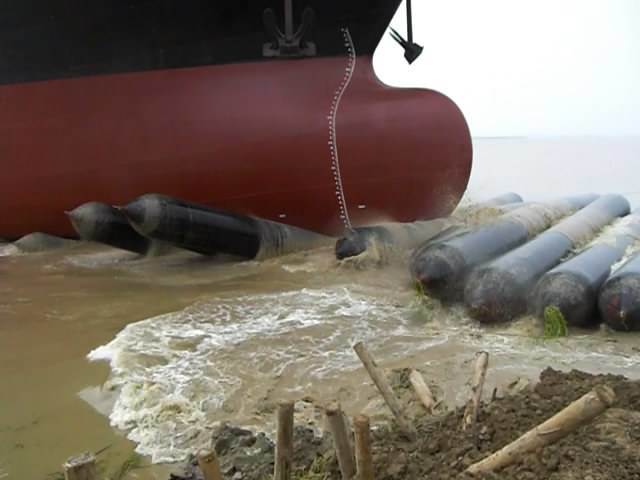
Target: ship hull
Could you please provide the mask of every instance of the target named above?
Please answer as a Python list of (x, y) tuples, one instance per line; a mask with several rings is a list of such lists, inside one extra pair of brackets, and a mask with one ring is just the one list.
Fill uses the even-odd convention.
[(370, 55), (248, 62), (0, 85), (0, 237), (16, 238), (34, 231), (74, 237), (74, 231), (64, 212), (90, 200), (120, 205), (150, 191), (240, 213), (249, 214), (329, 234), (341, 233), (345, 226), (366, 224), (381, 220), (409, 221), (445, 215), (455, 206), (465, 190), (471, 169), (472, 149), (468, 126), (455, 103), (436, 91), (420, 89), (395, 89), (382, 84), (374, 75)]

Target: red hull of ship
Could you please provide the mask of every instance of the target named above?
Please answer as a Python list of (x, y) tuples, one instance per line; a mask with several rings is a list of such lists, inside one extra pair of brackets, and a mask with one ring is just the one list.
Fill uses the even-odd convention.
[[(68, 79), (0, 86), (0, 237), (16, 238), (36, 230), (69, 237), (75, 234), (64, 212), (90, 200), (122, 205), (143, 193), (155, 192), (333, 234), (343, 230), (330, 150), (330, 120), (332, 104), (344, 80), (348, 59), (340, 57), (288, 61), (270, 61)], [(351, 222), (356, 226), (380, 220), (409, 221), (448, 214), (462, 196), (470, 174), (472, 151), (468, 126), (456, 105), (442, 94), (428, 90), (391, 88), (380, 83), (372, 70), (371, 57), (358, 57), (355, 71), (340, 100), (336, 118), (336, 132), (342, 188)]]

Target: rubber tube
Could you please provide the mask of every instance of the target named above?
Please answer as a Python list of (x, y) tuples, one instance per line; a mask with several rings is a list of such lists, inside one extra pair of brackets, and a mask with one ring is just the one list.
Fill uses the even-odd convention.
[(622, 259), (630, 246), (640, 240), (640, 214), (632, 214), (620, 220), (595, 240), (593, 244), (579, 254), (554, 268), (542, 276), (537, 285), (531, 303), (531, 310), (541, 317), (548, 306), (554, 306), (558, 308), (569, 325), (584, 327), (594, 326), (599, 323), (598, 306), (598, 293), (600, 288), (610, 274), (613, 265)]
[(602, 320), (611, 328), (618, 331), (640, 331), (640, 251), (634, 255), (610, 277), (606, 281), (599, 292), (598, 307)]
[(240, 215), (157, 194), (147, 194), (138, 198), (121, 209), (131, 224), (140, 234), (153, 239), (165, 241), (175, 246), (206, 255), (223, 253), (247, 259), (263, 258), (315, 247), (328, 242), (328, 237), (295, 227), (249, 216)]
[(145, 254), (149, 251), (152, 241), (141, 235), (131, 226), (122, 212), (110, 205), (98, 202), (88, 202), (67, 213), (72, 225), (80, 237), (84, 240), (96, 242), (139, 254)]
[(407, 250), (413, 248), (426, 240), (430, 239), (437, 235), (450, 225), (450, 221), (446, 219), (434, 219), (434, 220), (405, 223), (388, 223), (372, 226), (355, 228), (344, 237), (337, 240), (335, 247), (335, 255), (338, 260), (358, 255), (364, 252), (372, 242), (391, 247)]
[(587, 205), (596, 199), (597, 195), (585, 195), (561, 199), (545, 203), (531, 203), (500, 216), (492, 223), (474, 228), (446, 240), (435, 243), (429, 241), (415, 250), (410, 260), (410, 272), (412, 277), (421, 283), (424, 291), (431, 296), (448, 301), (461, 299), (466, 276), (471, 269), (504, 253), (524, 243), (535, 235), (548, 228), (557, 220)]
[(473, 271), (470, 275), (464, 290), (464, 302), (470, 316), (482, 322), (502, 322), (511, 320), (526, 311), (528, 294), (542, 275), (555, 266), (575, 247), (588, 240), (600, 229), (617, 217), (629, 214), (629, 202), (621, 195), (605, 195), (524, 245)]
[[(429, 240), (451, 225), (450, 221), (441, 218), (430, 220), (411, 222), (388, 222), (376, 225), (352, 228), (344, 237), (337, 240), (335, 247), (336, 259), (341, 260), (362, 254), (372, 242), (407, 250), (412, 249), (424, 242)], [(486, 201), (471, 205), (468, 209), (496, 208), (504, 206), (511, 208), (523, 201), (518, 194), (510, 192), (497, 196)]]
[(478, 205), (485, 207), (497, 206), (510, 204), (519, 203), (523, 202), (523, 198), (519, 194), (512, 192), (508, 192), (481, 202), (479, 202)]
[(75, 245), (77, 242), (73, 240), (47, 234), (40, 232), (35, 232), (24, 236), (12, 243), (22, 252), (27, 253), (32, 253), (41, 252), (58, 249)]

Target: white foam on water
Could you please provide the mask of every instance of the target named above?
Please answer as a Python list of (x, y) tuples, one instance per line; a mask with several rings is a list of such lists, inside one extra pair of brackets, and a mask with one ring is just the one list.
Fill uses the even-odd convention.
[[(358, 341), (364, 341), (380, 361), (402, 363), (414, 355), (428, 355), (435, 369), (460, 368), (459, 362), (447, 354), (447, 345), (454, 344), (463, 347), (463, 355), (481, 350), (488, 350), (502, 370), (535, 378), (539, 371), (550, 365), (564, 369), (579, 368), (589, 371), (596, 369), (629, 375), (639, 357), (629, 346), (608, 342), (606, 338), (594, 339), (595, 334), (545, 341), (539, 338), (535, 321), (523, 320), (497, 330), (489, 330), (468, 319), (461, 306), (450, 308), (418, 301), (409, 289), (348, 285), (264, 294), (214, 297), (181, 310), (128, 325), (108, 344), (97, 348), (88, 355), (92, 361), (109, 361), (113, 373), (104, 388), (117, 393), (110, 417), (112, 426), (126, 431), (129, 438), (138, 444), (137, 451), (152, 458), (153, 462), (180, 461), (210, 442), (211, 429), (221, 421), (263, 429), (273, 416), (274, 402), (282, 399), (344, 394), (351, 398), (362, 388), (361, 366), (351, 347)], [(443, 383), (465, 381), (466, 373), (457, 372), (439, 379)], [(455, 391), (466, 392), (458, 385)]]
[(396, 304), (397, 292), (372, 297), (356, 286), (298, 290), (274, 294), (250, 295), (231, 298), (217, 298), (193, 305), (183, 310), (128, 325), (112, 342), (89, 353), (90, 360), (109, 360), (112, 370), (110, 383), (120, 391), (109, 419), (114, 427), (128, 431), (129, 438), (138, 443), (137, 452), (151, 456), (154, 462), (178, 461), (209, 441), (209, 428), (229, 410), (242, 410), (248, 389), (262, 388), (265, 393), (284, 376), (287, 384), (303, 392), (315, 382), (338, 377), (360, 366), (351, 346), (357, 341), (366, 341), (373, 349), (392, 337), (402, 337), (409, 351), (412, 345), (423, 350), (439, 339), (417, 335), (408, 324), (406, 307)]
[(0, 244), (0, 257), (17, 255), (21, 253), (19, 249), (19, 248), (12, 244)]
[(0, 459), (0, 480), (9, 477), (9, 473), (6, 470), (6, 461), (1, 458)]
[(109, 346), (114, 342), (109, 343), (111, 344), (98, 347), (92, 351), (87, 355), (87, 358), (92, 361), (99, 361), (103, 360), (105, 361), (109, 361), (113, 368), (113, 363), (111, 362), (115, 357), (117, 351)]
[(622, 235), (626, 235), (634, 239), (633, 243), (626, 248), (622, 257), (610, 267), (611, 274), (616, 271), (640, 250), (640, 236), (637, 232), (638, 226), (640, 222), (640, 218), (637, 214), (632, 214), (616, 220), (611, 224), (605, 227), (598, 236), (585, 246), (583, 250), (585, 250), (596, 245), (603, 244), (608, 244), (613, 246), (617, 245), (616, 239)]
[(291, 273), (299, 273), (297, 272), (312, 273), (319, 269), (313, 264), (303, 264), (299, 265), (289, 264), (284, 264), (280, 267), (285, 271)]
[(116, 249), (109, 248), (108, 250), (99, 251), (88, 253), (69, 255), (64, 258), (62, 262), (68, 264), (78, 267), (87, 268), (96, 268), (113, 266), (132, 261), (137, 260), (141, 257), (137, 254)]
[(529, 367), (534, 366), (538, 369), (543, 369), (549, 366), (561, 369), (578, 369), (596, 373), (611, 373), (629, 376), (640, 360), (640, 356), (631, 346), (619, 343), (613, 338), (608, 341), (598, 333), (576, 334), (566, 337), (546, 340), (542, 338), (529, 335), (508, 334), (496, 332), (488, 333), (475, 337), (469, 336), (466, 341), (480, 349), (484, 349), (495, 355), (511, 356), (515, 359), (520, 357), (520, 363), (524, 352), (526, 356), (526, 362)]

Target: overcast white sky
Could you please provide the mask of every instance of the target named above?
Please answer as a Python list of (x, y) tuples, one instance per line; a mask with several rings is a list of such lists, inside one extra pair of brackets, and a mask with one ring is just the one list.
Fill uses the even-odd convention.
[[(377, 74), (385, 83), (398, 86), (417, 86), (436, 89), (451, 97), (464, 111), (474, 136), (529, 135), (640, 135), (640, 0), (413, 0), (415, 40), (425, 47), (423, 54), (411, 67), (406, 64), (400, 47), (387, 35), (377, 50), (374, 61)], [(406, 31), (406, 11), (403, 3), (391, 25), (405, 36)]]

